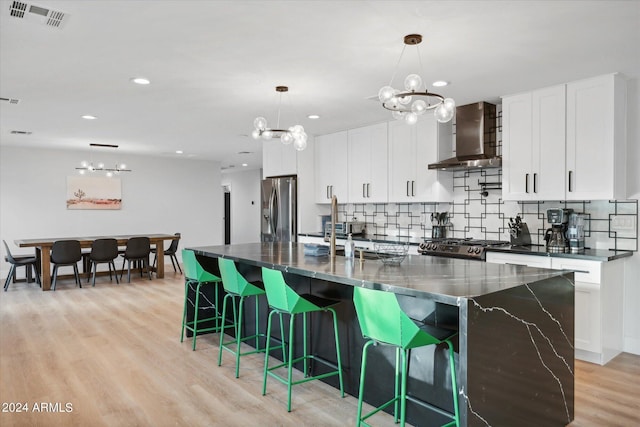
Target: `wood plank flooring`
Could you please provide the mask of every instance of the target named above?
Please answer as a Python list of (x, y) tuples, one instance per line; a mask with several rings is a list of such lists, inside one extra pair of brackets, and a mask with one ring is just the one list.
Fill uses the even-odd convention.
[[(240, 379), (235, 379), (233, 361), (229, 354), (225, 354), (222, 367), (217, 366), (218, 336), (199, 337), (197, 351), (191, 351), (191, 341), (179, 342), (183, 292), (183, 276), (174, 273), (169, 265), (165, 279), (148, 281), (137, 278), (130, 283), (117, 285), (106, 277), (98, 278), (95, 288), (76, 289), (72, 280), (60, 281), (57, 292), (41, 292), (35, 283), (12, 284), (7, 292), (0, 292), (0, 400), (4, 410), (17, 410), (14, 404), (27, 405), (27, 412), (0, 412), (0, 425), (5, 426), (300, 426), (354, 426), (357, 401), (352, 395), (342, 399), (336, 390), (318, 381), (294, 388), (292, 413), (286, 412), (286, 388), (281, 384), (271, 380), (266, 396), (261, 395), (263, 357), (259, 355), (242, 357)], [(640, 426), (640, 356), (623, 354), (604, 367), (576, 361), (576, 415), (572, 427), (595, 426)], [(371, 419), (374, 425), (386, 426), (396, 425), (388, 414), (380, 414)]]

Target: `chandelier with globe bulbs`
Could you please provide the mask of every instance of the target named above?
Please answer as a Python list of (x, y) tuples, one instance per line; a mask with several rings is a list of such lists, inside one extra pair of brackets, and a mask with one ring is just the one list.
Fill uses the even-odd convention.
[(254, 139), (261, 139), (270, 140), (273, 138), (279, 138), (282, 143), (286, 145), (293, 143), (296, 150), (301, 151), (307, 147), (307, 143), (308, 137), (302, 125), (295, 125), (285, 129), (280, 129), (280, 121), (282, 98), (283, 93), (288, 92), (288, 86), (277, 86), (275, 91), (279, 93), (278, 115), (275, 128), (268, 127), (267, 120), (263, 117), (258, 117), (253, 121), (254, 129), (251, 134)]
[[(409, 124), (415, 124), (420, 116), (429, 110), (434, 110), (434, 115), (437, 120), (442, 123), (448, 122), (452, 119), (455, 112), (455, 103), (453, 99), (444, 97), (438, 94), (430, 92), (425, 88), (423, 92), (423, 79), (417, 74), (411, 74), (406, 77), (404, 82), (405, 90), (401, 91), (392, 87), (394, 77), (407, 45), (414, 45), (416, 46), (422, 42), (422, 36), (418, 34), (411, 34), (404, 37), (404, 41), (405, 45), (401, 53), (390, 83), (379, 90), (378, 97), (384, 108), (391, 111), (394, 118), (398, 120), (403, 120)], [(418, 58), (420, 62), (420, 67), (422, 70), (422, 65), (420, 57), (419, 49), (416, 49), (418, 53)]]

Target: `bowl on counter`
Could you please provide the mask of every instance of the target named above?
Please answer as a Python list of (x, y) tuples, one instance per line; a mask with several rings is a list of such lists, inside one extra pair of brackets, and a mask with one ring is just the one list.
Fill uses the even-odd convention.
[(374, 251), (382, 263), (388, 265), (398, 265), (402, 263), (408, 253), (409, 245), (408, 243), (402, 243), (399, 242), (395, 243), (374, 243)]

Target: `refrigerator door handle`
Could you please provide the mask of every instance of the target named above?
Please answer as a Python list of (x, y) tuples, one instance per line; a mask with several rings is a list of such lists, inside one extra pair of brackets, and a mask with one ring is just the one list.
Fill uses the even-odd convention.
[(279, 199), (278, 201), (277, 186), (274, 186), (271, 192), (269, 205), (270, 211), (270, 218), (273, 235), (277, 235), (277, 226), (278, 218), (277, 218)]

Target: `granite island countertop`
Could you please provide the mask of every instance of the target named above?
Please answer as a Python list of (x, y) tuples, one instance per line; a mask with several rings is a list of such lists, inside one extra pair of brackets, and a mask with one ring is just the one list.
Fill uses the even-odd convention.
[(338, 255), (332, 264), (329, 256), (314, 257), (304, 255), (304, 245), (296, 243), (251, 243), (219, 246), (207, 246), (186, 248), (204, 256), (228, 258), (251, 265), (271, 268), (304, 276), (354, 286), (363, 286), (411, 296), (426, 297), (442, 302), (457, 305), (457, 298), (471, 298), (489, 294), (545, 279), (565, 275), (566, 271), (543, 269), (523, 266), (494, 264), (471, 260), (415, 255), (408, 255), (400, 265), (385, 265), (378, 260), (366, 260), (362, 265), (358, 259), (350, 260)]

